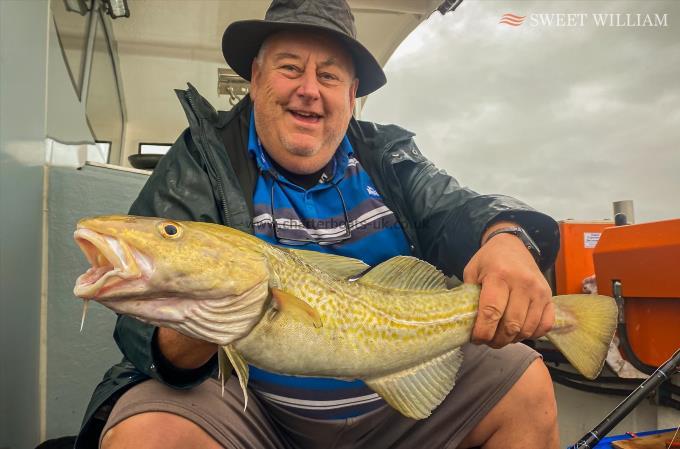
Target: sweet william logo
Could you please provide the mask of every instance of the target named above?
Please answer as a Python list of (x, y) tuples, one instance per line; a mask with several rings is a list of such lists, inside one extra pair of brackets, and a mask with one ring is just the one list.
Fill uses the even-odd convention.
[(669, 15), (666, 13), (662, 14), (636, 13), (533, 13), (523, 16), (511, 13), (507, 13), (502, 15), (498, 23), (509, 26), (516, 27), (520, 26), (527, 21), (530, 27), (555, 27), (559, 28), (568, 27), (584, 27), (589, 25), (599, 27), (607, 27), (616, 28), (625, 27), (629, 28), (646, 27), (666, 28), (669, 27)]
[(510, 13), (506, 13), (500, 18), (499, 24), (503, 24), (515, 27), (522, 25), (526, 16), (521, 16)]

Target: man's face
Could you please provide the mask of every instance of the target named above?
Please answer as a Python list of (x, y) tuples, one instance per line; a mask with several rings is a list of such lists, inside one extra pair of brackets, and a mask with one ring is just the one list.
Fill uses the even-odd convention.
[(282, 32), (267, 38), (261, 60), (253, 61), (250, 94), (254, 103), (256, 128), (260, 139), (268, 154), (278, 163), (291, 172), (305, 174), (316, 172), (325, 166), (332, 157), (345, 134), (354, 106), (358, 80), (354, 78), (354, 70), (351, 58), (341, 44), (323, 34)]

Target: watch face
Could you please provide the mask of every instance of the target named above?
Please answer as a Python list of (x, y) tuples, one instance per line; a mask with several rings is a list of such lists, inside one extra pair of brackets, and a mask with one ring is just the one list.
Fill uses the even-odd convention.
[(523, 228), (519, 228), (518, 232), (518, 236), (523, 242), (527, 248), (534, 256), (537, 260), (540, 258), (541, 254), (540, 250), (536, 244), (526, 232)]

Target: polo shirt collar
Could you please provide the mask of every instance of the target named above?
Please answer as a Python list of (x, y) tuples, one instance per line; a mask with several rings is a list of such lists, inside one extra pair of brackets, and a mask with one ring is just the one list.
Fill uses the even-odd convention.
[[(268, 173), (279, 181), (290, 183), (286, 178), (277, 171), (271, 162), (269, 155), (265, 151), (257, 134), (254, 117), (254, 106), (250, 114), (248, 151), (255, 160), (258, 168), (261, 173)], [(345, 135), (334, 155), (334, 173), (331, 182), (336, 183), (341, 180), (347, 167), (350, 155), (353, 155), (353, 148), (346, 134)]]

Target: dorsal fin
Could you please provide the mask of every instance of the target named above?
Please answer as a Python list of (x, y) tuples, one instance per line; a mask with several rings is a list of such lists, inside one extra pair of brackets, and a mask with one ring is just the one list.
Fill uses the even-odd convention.
[(411, 256), (396, 256), (376, 266), (358, 280), (361, 284), (381, 287), (386, 288), (410, 290), (438, 290), (447, 288), (447, 277), (431, 264)]
[(360, 260), (342, 256), (306, 250), (290, 249), (291, 252), (302, 259), (306, 262), (317, 267), (322, 270), (341, 279), (347, 279), (351, 277), (359, 275), (371, 267)]

